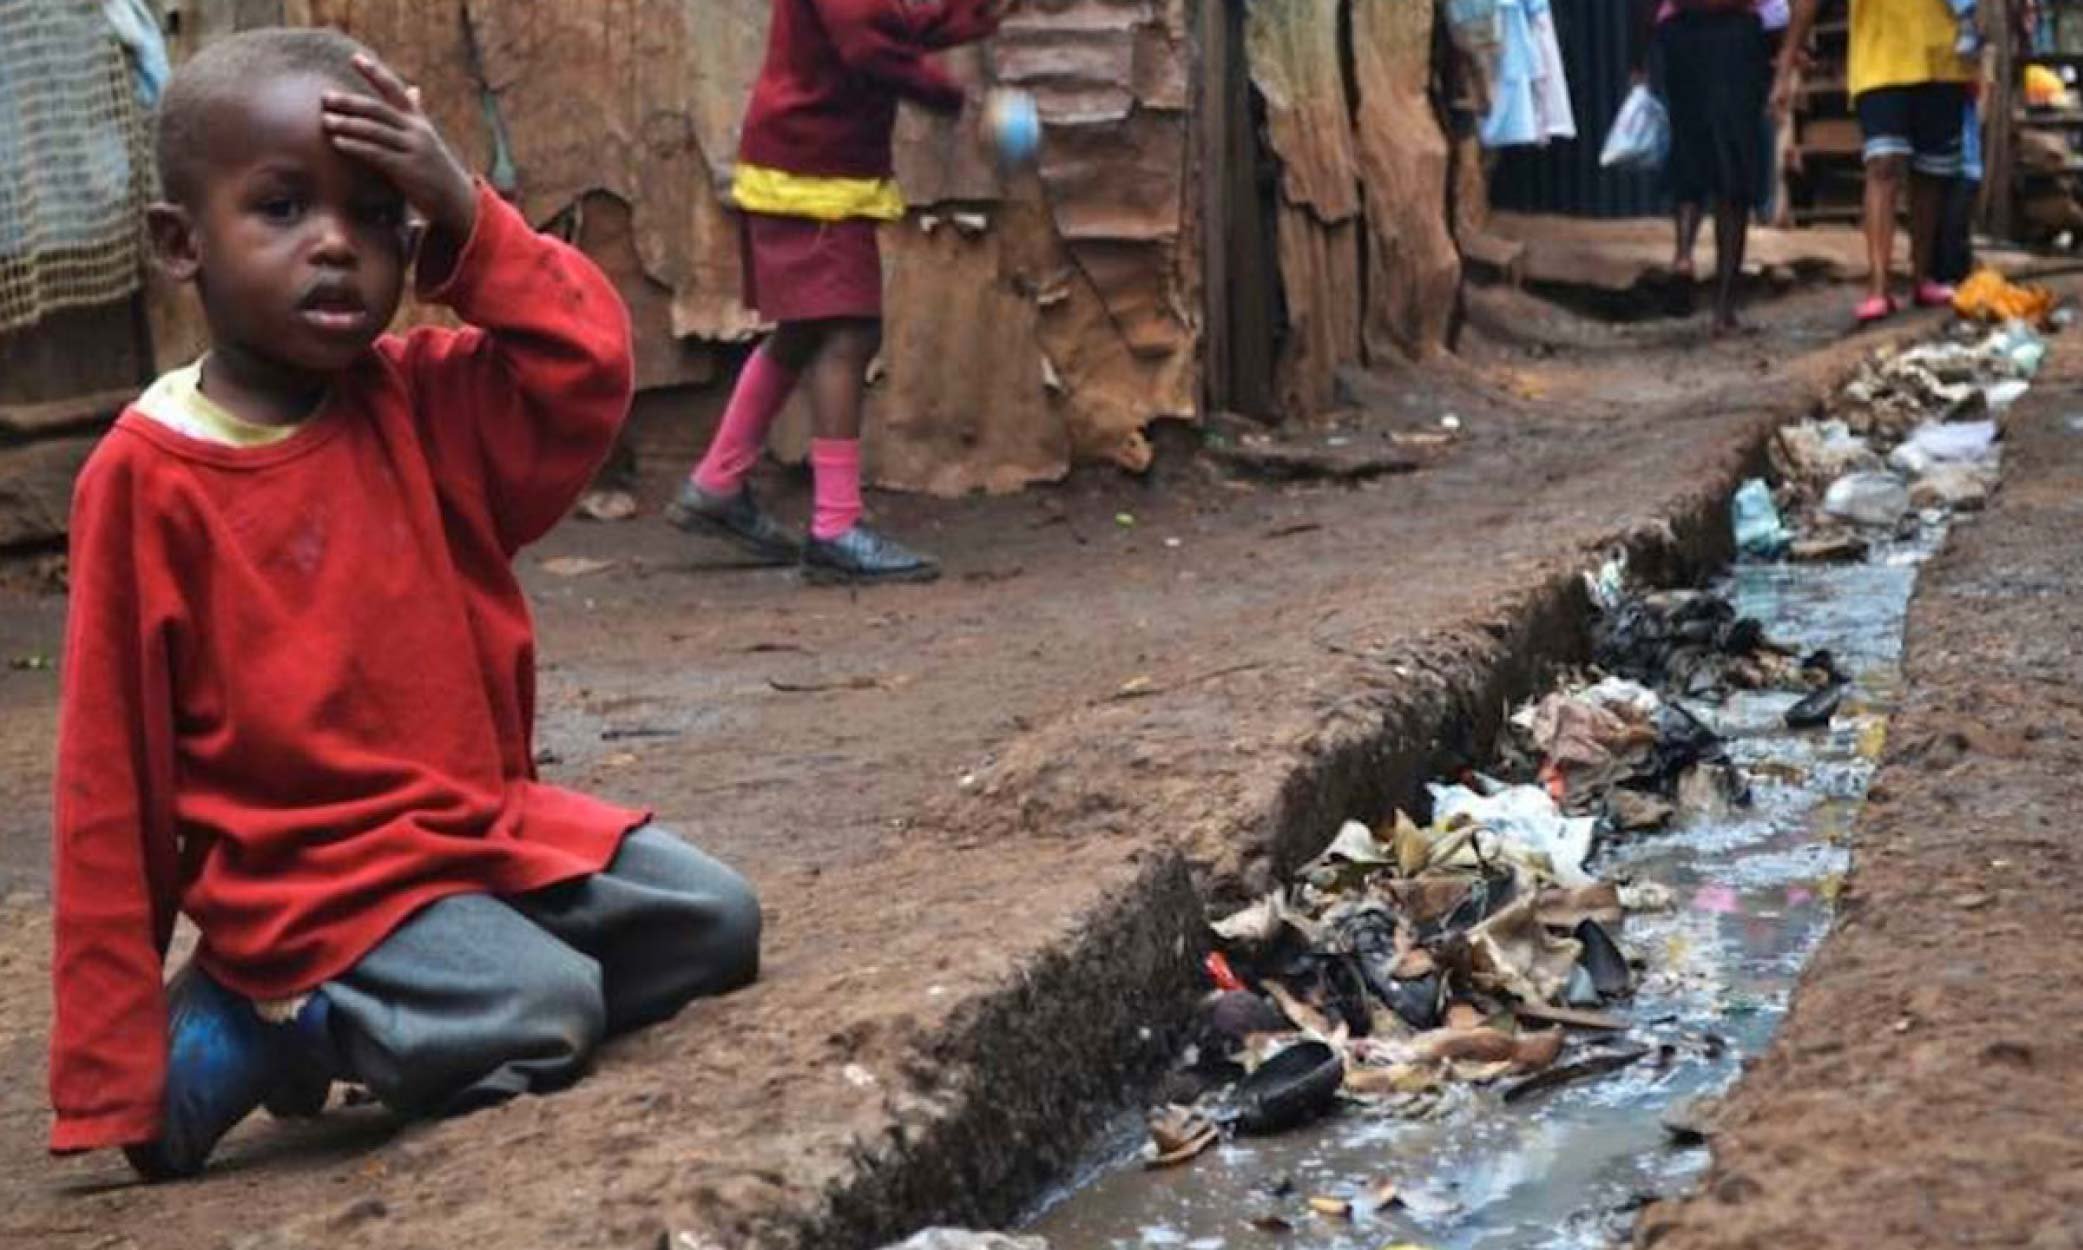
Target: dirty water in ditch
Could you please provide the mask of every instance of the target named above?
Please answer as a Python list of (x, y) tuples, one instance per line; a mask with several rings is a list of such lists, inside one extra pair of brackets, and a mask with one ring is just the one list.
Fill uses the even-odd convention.
[[(1754, 804), (1724, 817), (1683, 817), (1670, 831), (1611, 842), (1592, 865), (1603, 877), (1662, 883), (1677, 897), (1674, 911), (1629, 917), (1622, 939), (1646, 971), (1622, 1013), (1632, 1024), (1626, 1040), (1651, 1052), (1629, 1068), (1504, 1105), (1496, 1087), (1461, 1087), (1441, 1112), (1422, 1120), (1374, 1116), (1355, 1109), (1286, 1136), (1232, 1139), (1179, 1168), (1145, 1171), (1137, 1150), (1144, 1138), (1140, 1117), (1126, 1120), (1099, 1160), (1047, 1203), (1029, 1227), (1055, 1250), (1229, 1250), (1260, 1246), (1365, 1250), (1404, 1245), (1449, 1250), (1495, 1247), (1595, 1247), (1624, 1242), (1643, 1202), (1680, 1191), (1704, 1171), (1707, 1147), (1681, 1143), (1665, 1121), (1684, 1122), (1691, 1101), (1723, 1092), (1768, 1042), (1786, 1011), (1801, 968), (1824, 936), (1848, 856), (1845, 845), (1885, 736), (1885, 717), (1898, 696), (1900, 640), (1917, 566), (1942, 537), (1931, 528), (1918, 540), (1876, 552), (1866, 563), (1830, 565), (1738, 565), (1720, 587), (1739, 613), (1760, 619), (1771, 637), (1802, 648), (1829, 649), (1855, 684), (1829, 728), (1791, 732), (1781, 722), (1795, 694), (1739, 693), (1720, 705), (1687, 705), (1727, 740), (1730, 757), (1752, 777)], [(1314, 1214), (1310, 1196), (1355, 1200), (1350, 1216)], [(1385, 1182), (1395, 1185), (1396, 1203), (1373, 1211), (1365, 1197)]]

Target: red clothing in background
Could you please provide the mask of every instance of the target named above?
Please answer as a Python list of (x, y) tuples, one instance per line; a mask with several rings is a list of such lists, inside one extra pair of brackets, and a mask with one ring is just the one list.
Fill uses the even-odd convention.
[(348, 968), (418, 908), (449, 893), (524, 891), (599, 870), (644, 814), (538, 782), (533, 766), (534, 630), (510, 558), (558, 522), (607, 453), (628, 407), (633, 373), (628, 318), (614, 287), (579, 253), (533, 231), (513, 209), (481, 189), (475, 231), (429, 298), (449, 305), (474, 328), (385, 337), (340, 379), (318, 414), (284, 442), (241, 449), (196, 441), (131, 411), (92, 455), (76, 486), (56, 797), (52, 1149), (63, 1151), (148, 1141), (159, 1129), (167, 1038), (161, 967), (177, 910), (198, 924), (202, 967), (249, 997), (286, 997)]
[(944, 114), (961, 110), (964, 90), (927, 59), (927, 53), (984, 38), (998, 26), (997, 16), (985, 16), (985, 0), (774, 0), (765, 60), (744, 123), (740, 154), (745, 161), (771, 169), (814, 176), (880, 178), (893, 173), (891, 139), (899, 97)]

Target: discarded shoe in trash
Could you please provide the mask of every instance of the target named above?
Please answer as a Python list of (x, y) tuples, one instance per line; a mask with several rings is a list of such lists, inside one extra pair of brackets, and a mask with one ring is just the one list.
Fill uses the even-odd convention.
[(1319, 1119), (1333, 1108), (1344, 1077), (1344, 1063), (1338, 1052), (1326, 1043), (1312, 1040), (1294, 1044), (1259, 1066), (1237, 1086), (1232, 1102), (1237, 1132), (1256, 1135), (1278, 1133)]
[(1624, 955), (1604, 928), (1595, 921), (1586, 918), (1576, 928), (1572, 935), (1582, 947), (1581, 964), (1590, 977), (1598, 995), (1605, 998), (1621, 997), (1631, 991), (1633, 982), (1632, 972)]
[(1845, 697), (1846, 687), (1842, 685), (1833, 685), (1804, 698), (1786, 711), (1783, 720), (1789, 729), (1802, 729), (1821, 727), (1830, 724)]

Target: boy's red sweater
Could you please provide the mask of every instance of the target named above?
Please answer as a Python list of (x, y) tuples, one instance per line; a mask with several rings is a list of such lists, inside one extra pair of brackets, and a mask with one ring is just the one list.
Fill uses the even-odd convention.
[(475, 328), (385, 337), (342, 378), (313, 421), (282, 443), (244, 450), (194, 441), (132, 411), (92, 455), (76, 487), (57, 775), (52, 1149), (66, 1151), (147, 1141), (158, 1133), (167, 1041), (161, 966), (177, 910), (201, 930), (197, 961), (230, 988), (257, 998), (300, 993), (349, 967), (416, 909), (454, 892), (520, 892), (599, 870), (644, 814), (538, 782), (532, 762), (534, 631), (510, 559), (557, 522), (605, 456), (627, 408), (633, 378), (628, 317), (613, 286), (579, 253), (532, 230), (512, 208), (481, 190), (476, 227), (445, 278), (423, 296), (446, 303)]
[(744, 123), (740, 151), (742, 160), (771, 169), (811, 176), (882, 178), (893, 172), (891, 138), (900, 97), (941, 113), (957, 113), (964, 103), (964, 90), (928, 59), (927, 53), (987, 37), (1000, 22), (992, 0), (774, 0), (766, 56)]

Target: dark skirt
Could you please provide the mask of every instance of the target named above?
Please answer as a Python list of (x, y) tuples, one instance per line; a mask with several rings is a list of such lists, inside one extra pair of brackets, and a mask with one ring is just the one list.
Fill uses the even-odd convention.
[(1681, 12), (1658, 27), (1672, 144), (1666, 170), (1668, 189), (1677, 203), (1709, 204), (1729, 200), (1752, 203), (1763, 180), (1766, 160), (1763, 125), (1770, 85), (1770, 61), (1766, 34), (1755, 15), (1747, 12)]
[(842, 318), (879, 319), (882, 315), (882, 279), (876, 221), (860, 219), (826, 222), (794, 217), (747, 213), (743, 219), (743, 269), (744, 303), (770, 322), (794, 322)]

